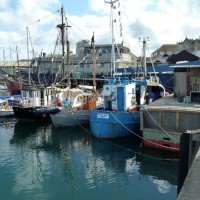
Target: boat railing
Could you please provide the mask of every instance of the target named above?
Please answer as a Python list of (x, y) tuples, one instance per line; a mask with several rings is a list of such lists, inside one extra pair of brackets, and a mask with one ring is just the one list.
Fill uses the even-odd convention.
[(150, 82), (155, 82), (159, 83), (160, 81), (159, 77), (154, 75), (150, 75), (148, 79), (149, 79)]
[(118, 75), (116, 76), (115, 77), (115, 78), (111, 76), (106, 77), (105, 80), (105, 84), (108, 85), (124, 84), (129, 84), (127, 83), (134, 82), (127, 77), (127, 76), (122, 75)]
[(15, 106), (19, 106), (20, 104), (20, 99), (22, 98), (19, 98), (15, 99), (7, 99), (7, 105), (11, 106), (11, 107)]

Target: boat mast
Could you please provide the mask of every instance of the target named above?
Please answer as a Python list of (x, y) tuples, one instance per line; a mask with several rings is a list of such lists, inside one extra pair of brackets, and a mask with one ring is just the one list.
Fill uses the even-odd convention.
[(4, 65), (4, 71), (6, 69), (5, 64), (5, 52), (3, 48), (3, 58), (4, 62), (3, 67)]
[(113, 16), (114, 3), (115, 3), (120, 0), (113, 0), (115, 1), (111, 0), (112, 1), (108, 2), (104, 0), (104, 2), (110, 4), (111, 6), (111, 32), (112, 42), (112, 46), (111, 61), (111, 76), (112, 74), (112, 69), (113, 71), (113, 77), (115, 80), (115, 47), (114, 42), (115, 44), (114, 33), (114, 27), (113, 23), (114, 25)]
[(21, 68), (19, 62), (18, 49), (17, 45), (16, 47), (17, 59), (18, 69), (19, 83), (22, 84), (21, 70)]
[(29, 86), (31, 84), (30, 77), (30, 72), (29, 59), (29, 44), (28, 31), (29, 31), (28, 27), (26, 27), (27, 33), (27, 50), (28, 60), (28, 64), (29, 70), (28, 68), (29, 82)]
[(144, 37), (143, 40), (143, 59), (144, 73), (144, 77), (148, 76), (147, 75), (146, 62), (146, 41)]
[(94, 39), (94, 33), (93, 31), (92, 41), (91, 41), (93, 52), (93, 90), (95, 93), (96, 89), (96, 53)]
[[(70, 72), (70, 44), (68, 36), (68, 28), (72, 26), (69, 26), (68, 24), (68, 20), (67, 23), (66, 30), (67, 36), (66, 34), (67, 46), (67, 68), (68, 82), (68, 87), (71, 88)], [(67, 21), (67, 18), (66, 19)]]
[(64, 13), (63, 6), (62, 4), (61, 11), (61, 24), (57, 25), (58, 29), (59, 27), (61, 31), (61, 36), (62, 52), (62, 59), (63, 57), (62, 65), (61, 76), (64, 77), (64, 73), (65, 61), (65, 27), (66, 27), (64, 23)]

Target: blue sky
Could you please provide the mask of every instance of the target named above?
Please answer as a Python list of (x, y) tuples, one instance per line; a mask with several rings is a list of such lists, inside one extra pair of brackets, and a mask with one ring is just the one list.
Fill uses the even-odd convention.
[[(85, 15), (92, 12), (92, 10), (90, 10), (90, 8), (89, 4), (87, 0), (74, 0), (70, 1), (63, 1), (63, 4), (67, 13), (70, 15), (75, 15), (80, 16)], [(66, 3), (69, 2), (70, 2), (70, 4)]]
[[(109, 14), (110, 6), (104, 3), (104, 0), (42, 0), (0, 0), (0, 16), (1, 20), (0, 33), (0, 54), (0, 60), (9, 60), (12, 53), (12, 58), (16, 59), (16, 46), (19, 48), (19, 58), (24, 57), (26, 48), (27, 26), (28, 28), (30, 37), (35, 54), (41, 52), (52, 53), (57, 33), (56, 26), (60, 19), (58, 11), (63, 3), (68, 23), (72, 26), (69, 30), (69, 39), (71, 43), (71, 47), (75, 52), (76, 43), (81, 40), (86, 39), (90, 39), (94, 31), (95, 39), (96, 43), (106, 43), (110, 42)], [(121, 13), (120, 21), (122, 26), (123, 38), (119, 37), (119, 31), (115, 31), (117, 41), (123, 40), (131, 49), (135, 55), (141, 56), (141, 45), (138, 41), (138, 38), (150, 38), (148, 45), (149, 52), (153, 52), (163, 44), (174, 44), (184, 39), (186, 36), (194, 39), (200, 37), (200, 11), (200, 1), (194, 0), (120, 0), (120, 5), (119, 9)]]

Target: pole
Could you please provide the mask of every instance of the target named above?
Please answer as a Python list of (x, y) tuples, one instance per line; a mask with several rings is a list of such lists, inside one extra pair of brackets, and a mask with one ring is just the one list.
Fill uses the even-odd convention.
[(111, 2), (103, 1), (106, 3), (110, 4), (111, 6), (111, 27), (112, 41), (112, 45), (111, 60), (111, 77), (112, 75), (112, 69), (113, 71), (113, 77), (115, 80), (115, 66), (116, 68), (115, 63), (115, 49), (114, 42), (115, 44), (114, 33), (113, 18), (113, 12), (114, 2), (115, 4), (118, 0), (113, 1), (111, 0)]
[(17, 57), (18, 69), (19, 81), (20, 85), (22, 83), (21, 74), (21, 70), (19, 62), (18, 49), (17, 45), (16, 48)]
[(68, 81), (68, 87), (70, 88), (71, 87), (70, 74), (70, 44), (68, 40), (67, 41), (67, 67)]
[(95, 93), (96, 89), (96, 53), (94, 39), (94, 31), (93, 33), (93, 39), (92, 43), (93, 47), (92, 45), (93, 49), (92, 47), (93, 51), (93, 90)]
[(147, 75), (146, 61), (146, 41), (144, 37), (143, 42), (143, 59), (144, 73), (144, 77), (148, 76)]
[(65, 60), (65, 31), (64, 16), (63, 6), (62, 4), (61, 11), (61, 24), (57, 25), (58, 29), (59, 27), (61, 31), (61, 36), (62, 52), (62, 57), (63, 59), (62, 66), (61, 74), (64, 78), (65, 72), (64, 74)]
[(27, 26), (26, 31), (27, 29), (27, 48), (28, 62), (28, 70), (29, 74), (28, 72), (29, 76), (29, 86), (31, 84), (30, 77), (30, 72), (29, 59), (29, 45), (28, 32), (29, 30)]

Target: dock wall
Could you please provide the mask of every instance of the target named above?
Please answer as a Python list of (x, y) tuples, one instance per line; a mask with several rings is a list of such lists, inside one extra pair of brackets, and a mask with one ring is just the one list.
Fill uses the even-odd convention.
[(177, 193), (178, 195), (177, 200), (184, 200), (188, 199), (195, 200), (200, 199), (200, 192), (199, 188), (200, 182), (200, 171), (199, 173), (200, 165), (200, 130), (198, 129), (199, 130), (187, 131), (181, 135), (180, 145), (179, 160), (178, 184)]

